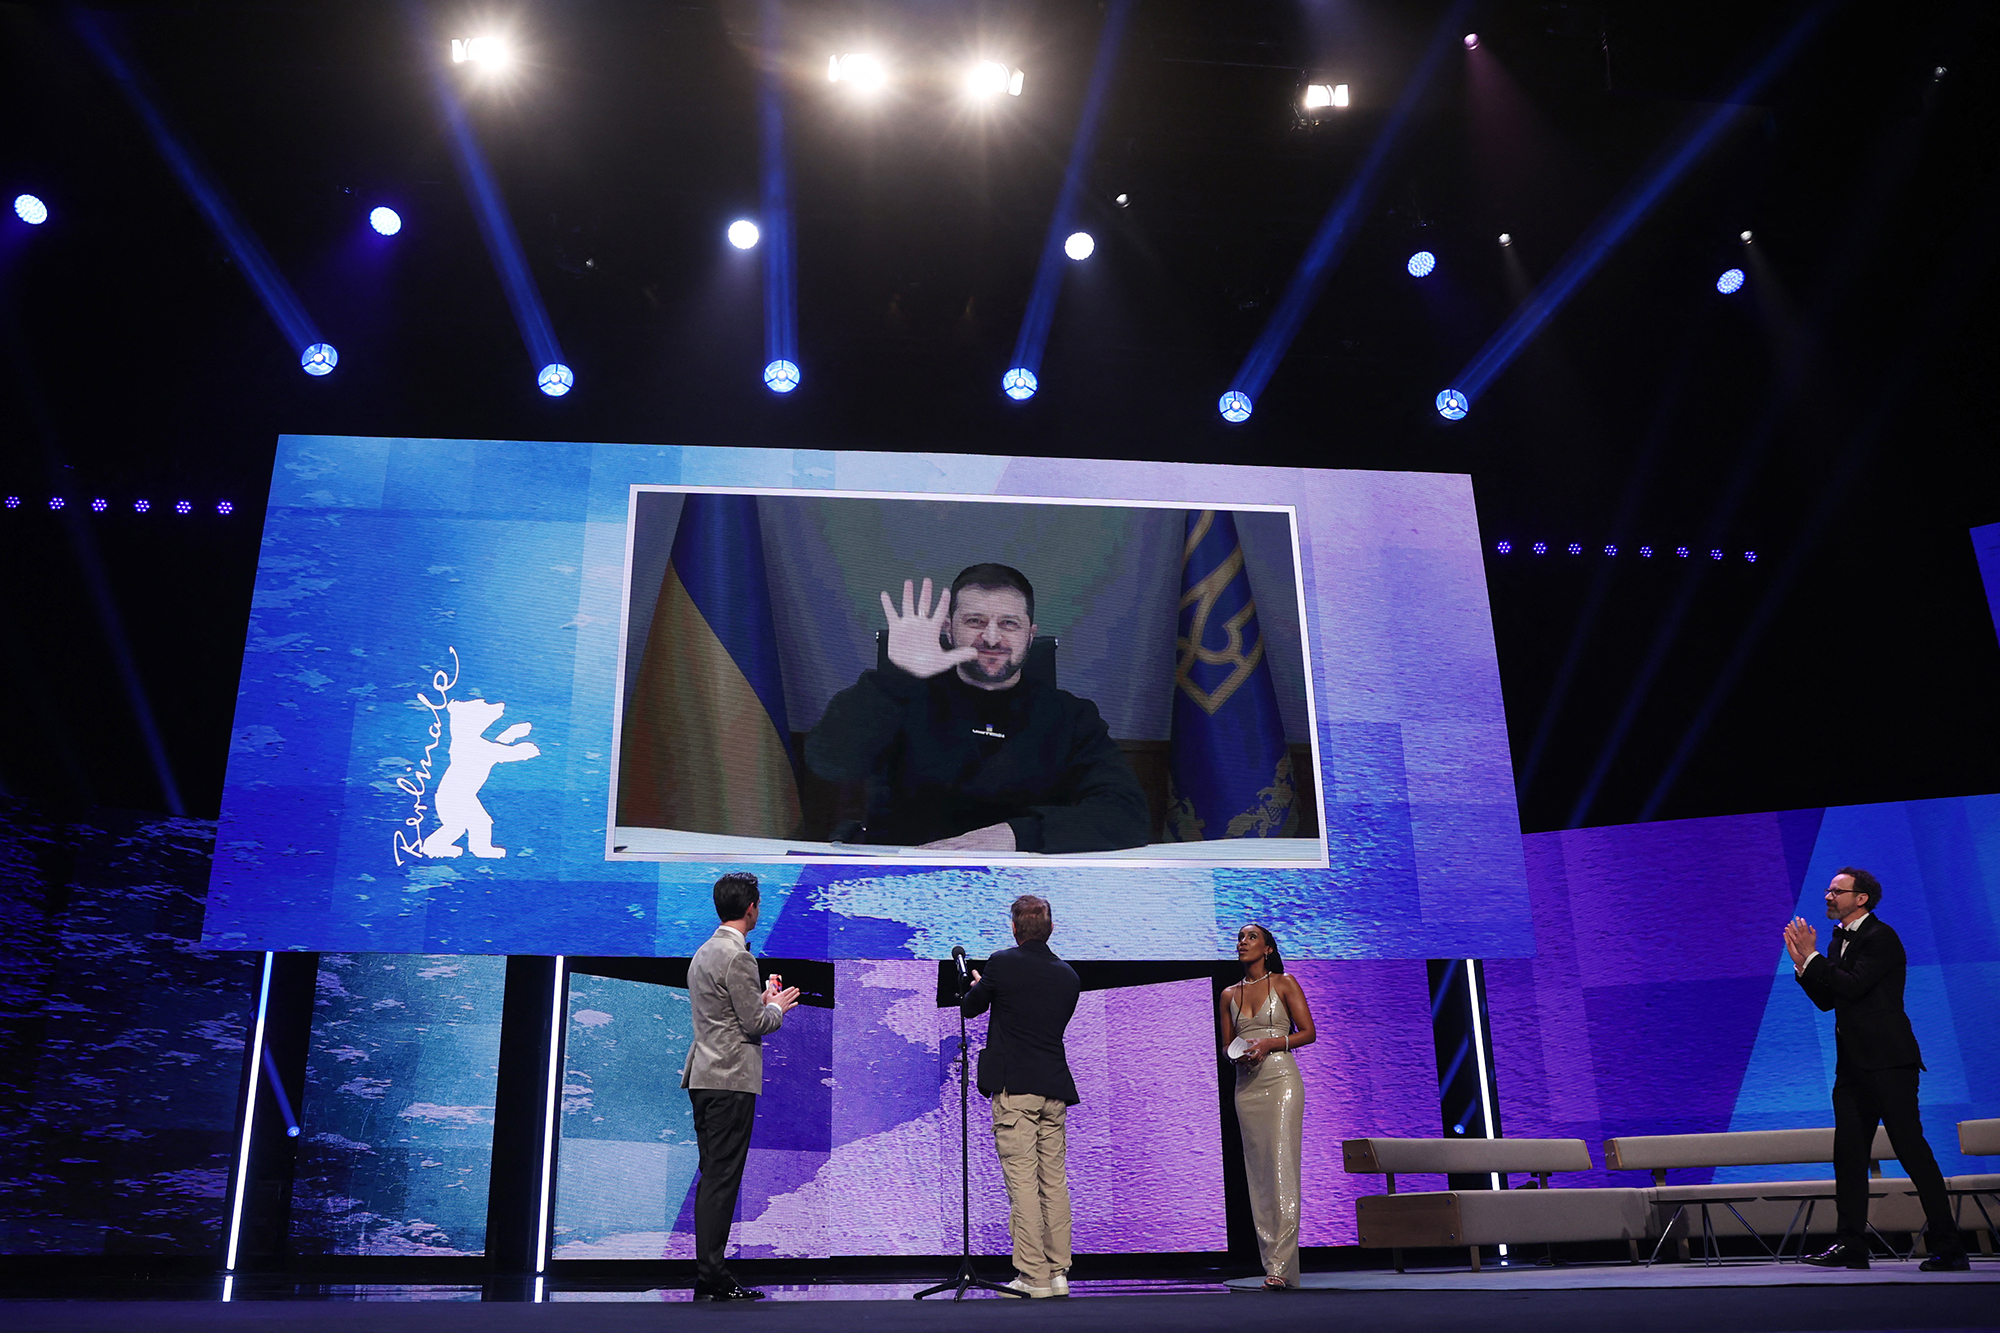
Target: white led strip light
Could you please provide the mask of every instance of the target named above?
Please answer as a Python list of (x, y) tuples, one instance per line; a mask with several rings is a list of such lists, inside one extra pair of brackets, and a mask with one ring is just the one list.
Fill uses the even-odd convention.
[(250, 1146), (259, 1086), (263, 1074), (262, 1062), (269, 990), (274, 962), (274, 953), (265, 952), (249, 1064), (249, 1071), (225, 1265), (225, 1270), (233, 1273), (237, 1263), (244, 1196), (247, 1185)]
[[(1476, 1068), (1479, 1086), (1484, 1136), (1489, 1139), (1495, 1138), (1489, 1065), (1484, 1040), (1477, 959), (1466, 959), (1467, 982)], [(1498, 1173), (1490, 1173), (1491, 1188), (1497, 1190), (1503, 1187)], [(1498, 1246), (1499, 1255), (1504, 1258), (1509, 1252), (1505, 1244)]]
[(552, 989), (544, 1138), (536, 1244), (535, 1272), (539, 1275), (546, 1271), (547, 1260), (553, 1157), (555, 1139), (557, 1095), (561, 1076), (558, 1057), (566, 1012), (564, 988), (565, 956), (557, 955), (554, 960), (555, 977)]

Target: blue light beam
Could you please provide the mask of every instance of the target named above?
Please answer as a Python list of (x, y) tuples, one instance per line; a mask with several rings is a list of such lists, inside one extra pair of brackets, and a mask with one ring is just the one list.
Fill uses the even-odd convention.
[(1035, 279), (1009, 367), (1025, 372), (1038, 384), (1042, 358), (1065, 271), (1070, 265), (1065, 246), (1074, 229), (1073, 219), (1086, 177), (1133, 0), (1113, 0), (1105, 15), (1084, 107), (1074, 137), (1057, 203), (1051, 216)]
[[(439, 65), (433, 64), (433, 86), (444, 118), (447, 136), (467, 198), (529, 355), (539, 386), (547, 393), (545, 374), (553, 367), (569, 370), (505, 203), (465, 113), (464, 106)], [(571, 373), (561, 392), (566, 393), (575, 381)]]
[(1692, 118), (1677, 141), (1647, 174), (1626, 188), (1572, 248), (1558, 267), (1497, 331), (1452, 382), (1467, 401), (1474, 401), (1644, 218), (1692, 166), (1703, 157), (1770, 79), (1786, 66), (1832, 7), (1831, 0), (1813, 4), (1737, 87), (1711, 109)]
[(128, 62), (98, 18), (89, 10), (78, 6), (67, 9), (72, 25), (134, 109), (160, 153), (189, 197), (211, 225), (294, 350), (303, 357), (309, 348), (326, 341), (254, 233), (236, 214), (228, 199), (176, 137), (149, 95), (137, 70)]
[(1445, 59), (1459, 45), (1463, 16), (1471, 7), (1469, 0), (1460, 0), (1441, 21), (1418, 66), (1349, 185), (1330, 208), (1293, 275), (1279, 303), (1230, 384), (1230, 389), (1256, 402), (1291, 345), (1345, 251), (1374, 194), (1381, 172), (1420, 100)]
[(761, 17), (760, 136), (761, 241), (764, 251), (764, 316), (765, 350), (763, 377), (768, 389), (782, 396), (797, 388), (800, 381), (796, 289), (796, 256), (786, 154), (782, 74), (782, 7), (778, 0), (764, 0)]

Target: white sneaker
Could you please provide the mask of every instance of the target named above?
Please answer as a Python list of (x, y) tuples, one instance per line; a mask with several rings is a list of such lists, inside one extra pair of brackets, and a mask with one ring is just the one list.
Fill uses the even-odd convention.
[(1052, 1273), (1050, 1289), (1053, 1296), (1060, 1297), (1067, 1297), (1070, 1293), (1066, 1270), (1056, 1270)]
[(1027, 1284), (1023, 1279), (1017, 1277), (1005, 1285), (1007, 1289), (1018, 1292), (1032, 1299), (1047, 1298), (1053, 1294), (1051, 1287), (1038, 1287)]

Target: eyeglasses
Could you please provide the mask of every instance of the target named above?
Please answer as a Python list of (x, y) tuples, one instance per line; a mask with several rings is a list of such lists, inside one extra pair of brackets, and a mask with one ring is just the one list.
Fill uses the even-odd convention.
[(1861, 891), (1855, 889), (1843, 890), (1829, 889), (1824, 896), (1830, 898), (1845, 896), (1858, 895)]

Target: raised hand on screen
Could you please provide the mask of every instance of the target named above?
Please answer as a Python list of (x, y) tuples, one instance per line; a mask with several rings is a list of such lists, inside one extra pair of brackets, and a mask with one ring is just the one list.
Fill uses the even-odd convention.
[(887, 590), (880, 594), (888, 626), (887, 656), (894, 665), (920, 679), (935, 676), (977, 656), (977, 649), (970, 647), (947, 649), (941, 645), (941, 637), (949, 625), (949, 596), (940, 596), (933, 610), (933, 581), (927, 578), (922, 583), (920, 600), (912, 580), (904, 581), (900, 616)]

